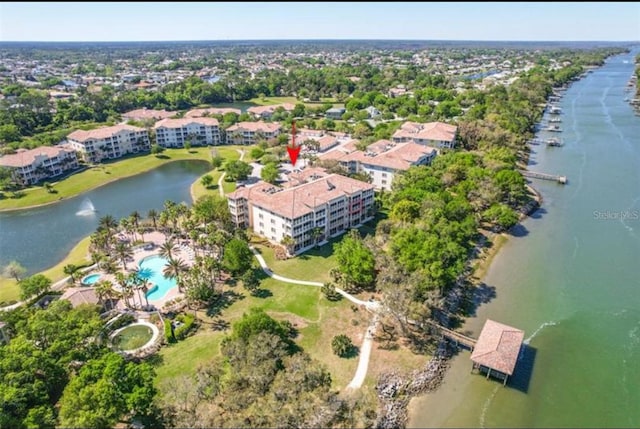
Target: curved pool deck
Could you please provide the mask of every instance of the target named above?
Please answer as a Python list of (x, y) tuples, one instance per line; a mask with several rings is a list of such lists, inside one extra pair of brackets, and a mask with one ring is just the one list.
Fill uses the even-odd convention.
[(93, 273), (88, 275), (87, 275), (81, 279), (81, 284), (85, 286), (92, 286), (99, 281), (102, 276), (102, 274), (98, 273)]

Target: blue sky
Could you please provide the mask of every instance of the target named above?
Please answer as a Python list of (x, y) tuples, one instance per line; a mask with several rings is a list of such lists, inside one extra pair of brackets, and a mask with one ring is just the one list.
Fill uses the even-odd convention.
[(0, 41), (136, 41), (159, 40), (232, 40), (255, 39), (407, 39), (430, 40), (569, 40), (640, 41), (640, 3), (550, 3), (366, 3), (337, 2), (315, 3), (163, 3), (20, 3), (2, 2), (0, 6)]

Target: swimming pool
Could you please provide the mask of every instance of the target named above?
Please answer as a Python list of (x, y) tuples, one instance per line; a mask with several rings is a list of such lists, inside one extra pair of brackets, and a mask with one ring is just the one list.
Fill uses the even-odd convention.
[(141, 260), (139, 264), (140, 270), (140, 275), (153, 284), (152, 288), (146, 294), (148, 300), (156, 300), (164, 298), (168, 291), (177, 286), (177, 283), (175, 279), (169, 279), (164, 277), (163, 270), (168, 261), (167, 259), (158, 255), (152, 255)]
[(85, 285), (89, 286), (94, 284), (100, 279), (101, 275), (102, 274), (95, 273), (84, 277), (81, 281), (82, 284)]

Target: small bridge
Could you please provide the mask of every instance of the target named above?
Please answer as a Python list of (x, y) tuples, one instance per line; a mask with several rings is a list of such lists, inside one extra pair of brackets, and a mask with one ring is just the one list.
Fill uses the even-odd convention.
[(442, 337), (447, 339), (453, 342), (457, 345), (463, 346), (469, 349), (469, 350), (473, 350), (477, 341), (477, 340), (473, 338), (452, 330), (444, 327), (434, 322), (429, 320), (427, 321), (427, 325), (440, 333)]
[(547, 173), (535, 172), (527, 170), (520, 170), (521, 174), (525, 177), (534, 178), (545, 180), (555, 181), (561, 184), (566, 184), (568, 181), (566, 177), (567, 176), (549, 174)]

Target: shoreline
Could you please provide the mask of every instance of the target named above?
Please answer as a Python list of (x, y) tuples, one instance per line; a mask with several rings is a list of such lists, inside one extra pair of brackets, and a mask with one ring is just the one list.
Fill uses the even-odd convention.
[[(138, 171), (132, 174), (111, 178), (105, 182), (103, 182), (96, 186), (81, 191), (73, 195), (63, 196), (55, 200), (43, 203), (16, 208), (0, 208), (0, 213), (9, 213), (43, 207), (65, 201), (82, 195), (86, 193), (100, 188), (104, 186), (118, 181), (124, 179), (137, 176), (138, 175), (146, 173), (155, 169), (174, 162), (183, 161), (188, 161), (209, 162), (203, 159), (195, 158), (197, 159), (170, 159), (160, 164), (144, 170)], [(110, 164), (101, 164), (81, 171), (79, 174), (89, 171), (93, 169), (103, 167)], [(72, 175), (65, 178), (66, 179), (79, 176)], [(54, 186), (60, 182), (52, 182)]]
[[(400, 427), (407, 427), (416, 412), (416, 399), (427, 394), (436, 392), (444, 380), (451, 363), (452, 352), (445, 340), (441, 340), (438, 344), (437, 350), (424, 367), (413, 371), (407, 379), (395, 373), (391, 373), (388, 378), (392, 379), (390, 384), (388, 379), (386, 389), (380, 389), (380, 381), (376, 389), (383, 413), (379, 419), (377, 427), (388, 429)], [(467, 262), (467, 272), (454, 288), (448, 293), (447, 300), (451, 302), (450, 308), (459, 306), (462, 293), (462, 282), (467, 282), (474, 287), (481, 283), (493, 261), (510, 237), (510, 231), (519, 226), (526, 218), (530, 217), (541, 207), (543, 200), (541, 193), (527, 181), (524, 185), (529, 192), (531, 200), (522, 207), (516, 224), (507, 231), (499, 233), (491, 233), (478, 243), (473, 255)], [(530, 149), (527, 143), (527, 150), (523, 160), (526, 169), (529, 163)], [(391, 384), (391, 392), (385, 392)]]
[[(72, 249), (59, 261), (55, 264), (31, 275), (41, 274), (50, 278), (54, 284), (68, 278), (63, 272), (61, 277), (56, 277), (55, 274), (58, 269), (61, 273), (64, 266), (71, 263), (75, 263), (77, 265), (85, 265), (84, 269), (91, 264), (90, 256), (88, 251), (89, 245), (89, 236), (86, 236), (76, 243)], [(0, 277), (0, 287), (4, 288), (19, 288), (18, 283), (12, 278)], [(78, 251), (83, 249), (83, 247), (87, 247), (87, 252), (84, 256), (84, 262), (73, 259)], [(19, 295), (16, 299), (3, 301), (10, 306), (9, 302), (14, 301), (19, 302)], [(0, 307), (1, 312), (3, 307)]]
[[(441, 340), (438, 344), (437, 350), (429, 360), (422, 368), (416, 369), (409, 374), (401, 375), (393, 371), (388, 373), (377, 382), (376, 389), (383, 413), (376, 427), (386, 429), (392, 429), (400, 427), (406, 427), (415, 413), (416, 399), (426, 394), (436, 392), (442, 383), (450, 366), (450, 360), (453, 355), (453, 351), (445, 340)], [(542, 202), (542, 197), (539, 191), (527, 184), (527, 189), (532, 193), (532, 200), (524, 206), (517, 224), (508, 231), (494, 234), (490, 237), (486, 237), (476, 248), (475, 255), (467, 261), (469, 271), (458, 284), (459, 286), (452, 289), (448, 295), (453, 306), (459, 305), (462, 288), (461, 282), (467, 282), (474, 287), (481, 283), (495, 257), (499, 254), (501, 249), (509, 240), (511, 231), (538, 210)]]

